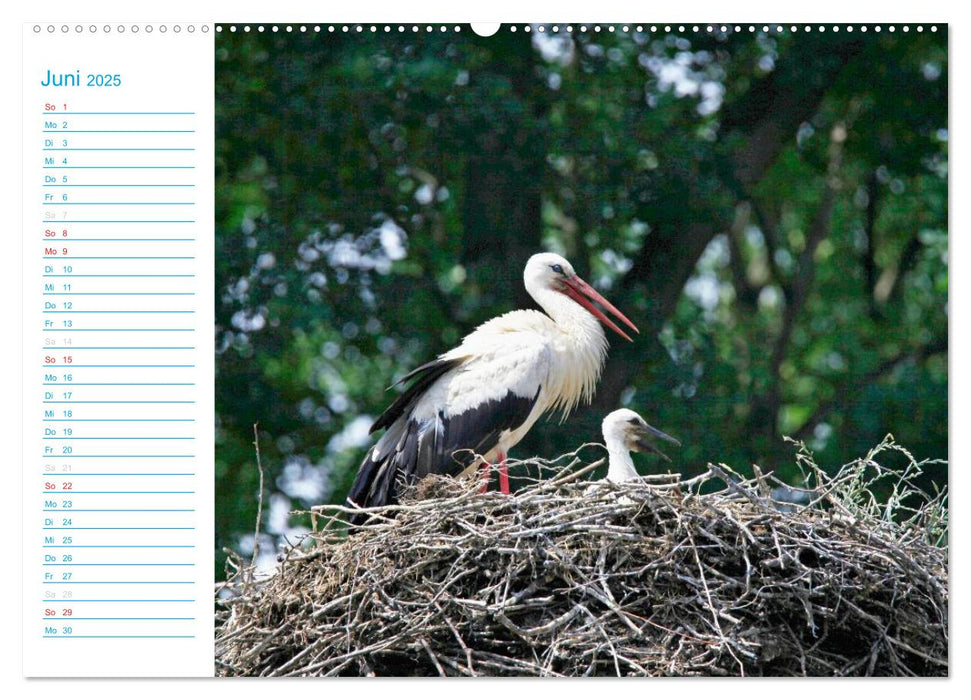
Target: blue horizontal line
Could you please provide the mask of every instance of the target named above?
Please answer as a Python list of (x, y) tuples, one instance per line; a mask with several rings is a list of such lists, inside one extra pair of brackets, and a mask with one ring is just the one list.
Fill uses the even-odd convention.
[(72, 436), (68, 437), (46, 437), (42, 439), (46, 440), (59, 441), (64, 440), (68, 441), (81, 440), (195, 440), (195, 437), (121, 437), (117, 436), (103, 437), (85, 437)]
[(164, 383), (160, 382), (152, 383), (126, 382), (109, 382), (105, 383), (79, 382), (51, 382), (43, 383), (42, 386), (137, 386), (195, 386), (195, 382), (168, 382)]
[(80, 602), (137, 602), (141, 603), (146, 602), (164, 602), (189, 603), (196, 602), (195, 599), (75, 599), (42, 599), (46, 603), (62, 603), (69, 602), (73, 603)]
[(59, 349), (80, 350), (88, 350), (92, 349), (105, 350), (131, 350), (135, 349), (154, 350), (194, 350), (196, 346), (43, 346), (42, 350), (55, 350)]
[[(73, 332), (193, 332), (197, 329), (191, 328), (99, 328), (95, 329), (67, 328), (58, 329), (54, 328), (41, 329), (43, 333), (58, 332), (72, 333)], [(58, 346), (60, 350), (70, 349), (70, 346)]]
[(42, 223), (129, 223), (195, 223), (195, 220), (68, 220), (46, 219), (42, 219)]
[[(44, 369), (65, 368), (63, 369), (78, 368), (191, 368), (196, 366), (193, 364), (71, 364), (69, 365), (41, 365)], [(170, 383), (153, 383), (149, 385), (170, 385)], [(115, 385), (113, 384), (107, 384), (97, 383), (93, 385)], [(51, 385), (59, 385), (62, 383), (54, 382)], [(180, 385), (189, 385), (192, 383), (180, 383)], [(123, 385), (126, 383), (114, 383), (118, 385)], [(72, 382), (65, 382), (71, 384), (75, 384)], [(138, 385), (144, 385), (139, 382)]]
[[(150, 241), (154, 242), (161, 241), (169, 241), (188, 242), (195, 241), (195, 238), (75, 238), (73, 237), (69, 239), (59, 239), (63, 241), (78, 242), (109, 241), (134, 242), (135, 241)], [(52, 239), (43, 238), (42, 241), (49, 243)]]
[(58, 564), (54, 563), (52, 564), (44, 564), (44, 566), (53, 567), (84, 566), (195, 566), (195, 563), (72, 563)]
[(136, 260), (140, 259), (155, 260), (166, 260), (173, 259), (178, 260), (195, 259), (195, 256), (58, 256), (43, 256), (43, 259), (57, 259), (72, 260), (76, 259), (113, 260)]
[(44, 401), (44, 403), (195, 403), (195, 401), (106, 401), (100, 400), (102, 401)]
[(41, 114), (48, 115), (134, 115), (195, 115), (195, 111), (183, 112), (96, 112), (67, 112), (45, 111)]
[(49, 620), (62, 620), (66, 622), (75, 620), (98, 621), (106, 620), (117, 621), (143, 621), (147, 620), (158, 621), (167, 621), (165, 620), (180, 621), (194, 620), (197, 618), (191, 617), (85, 617), (70, 616), (66, 617), (45, 617), (40, 619)]
[[(85, 365), (71, 364), (69, 365), (41, 365), (42, 368), (49, 369), (59, 368), (70, 369), (80, 367), (180, 367), (184, 368), (191, 367), (195, 367), (195, 365)], [(64, 347), (60, 350), (73, 350), (74, 348), (68, 347)], [(159, 382), (160, 385), (165, 386), (164, 383)], [(101, 384), (97, 384), (94, 386), (101, 386)], [(188, 384), (188, 382), (183, 382), (183, 384)], [(57, 384), (60, 382), (51, 382)]]
[(80, 130), (58, 129), (52, 130), (43, 130), (42, 133), (195, 133), (195, 130)]
[[(64, 295), (68, 296), (91, 295), (114, 295), (131, 296), (154, 295), (195, 295), (195, 292), (159, 292), (155, 293), (147, 292), (92, 292), (88, 293), (80, 292), (67, 292), (57, 293), (45, 292), (43, 296), (57, 296)], [(103, 239), (107, 241), (112, 239)], [(133, 348), (124, 348), (128, 350)]]
[[(102, 639), (179, 639), (191, 638), (194, 639), (196, 635), (78, 635), (71, 634), (67, 635), (43, 635), (42, 638), (47, 639), (89, 639), (93, 638)], [(63, 618), (68, 620), (71, 618)]]
[(195, 530), (195, 527), (44, 527), (43, 530), (50, 530), (54, 531), (65, 530)]
[(59, 549), (66, 548), (195, 548), (195, 545), (43, 545), (43, 548), (55, 548)]
[(74, 494), (194, 494), (195, 491), (117, 491), (79, 491), (61, 492), (50, 490), (45, 490), (43, 494), (55, 494), (59, 493)]
[[(68, 365), (40, 365), (46, 369), (51, 369), (58, 367), (66, 369), (75, 368), (191, 368), (197, 366), (193, 364), (72, 364)], [(152, 383), (151, 385), (169, 385), (172, 383)], [(192, 383), (180, 383), (180, 385), (189, 385)], [(105, 385), (100, 382), (93, 385)], [(50, 384), (59, 385), (58, 381)], [(115, 383), (119, 385), (123, 385), (126, 383)], [(139, 382), (138, 385), (144, 385)], [(67, 383), (73, 384), (72, 381)]]
[(195, 202), (126, 202), (122, 203), (104, 202), (58, 202), (50, 201), (40, 203), (41, 206), (87, 206), (145, 206), (168, 205), (195, 206)]
[(165, 314), (188, 313), (195, 313), (195, 310), (50, 310), (42, 312), (48, 314), (57, 314), (96, 313), (100, 314), (115, 313), (154, 313)]
[(46, 274), (42, 277), (51, 277), (58, 278), (62, 277), (77, 278), (116, 278), (141, 277), (164, 278), (176, 278), (195, 277), (195, 274), (147, 274), (143, 275), (131, 274)]
[(95, 404), (99, 403), (116, 404), (195, 404), (194, 400), (160, 400), (156, 401), (136, 400), (123, 401), (121, 400), (114, 401), (104, 400), (98, 400), (88, 401), (77, 400), (73, 401), (44, 401), (45, 404), (70, 404), (74, 403), (83, 404)]
[(65, 617), (46, 617), (40, 618), (46, 620), (61, 620), (65, 622), (77, 620), (96, 621), (110, 620), (113, 621), (144, 621), (148, 620), (157, 621), (165, 621), (169, 620), (176, 621), (183, 621), (194, 620), (197, 618), (191, 617), (85, 617), (69, 616)]
[[(64, 457), (69, 459), (84, 458), (102, 458), (106, 459), (111, 458), (193, 458), (197, 455), (192, 454), (182, 455), (175, 454), (171, 455), (149, 454), (121, 455), (85, 455), (71, 454)], [(42, 458), (52, 458), (52, 455), (42, 455)]]
[(43, 419), (44, 422), (195, 422), (195, 419), (124, 419), (120, 418), (116, 419), (71, 419)]
[(77, 584), (88, 585), (106, 584), (117, 585), (130, 585), (128, 584), (145, 585), (172, 584), (179, 585), (191, 585), (197, 583), (194, 581), (65, 581), (60, 582), (42, 582), (42, 585), (73, 585)]
[[(64, 476), (69, 475), (73, 477), (76, 476), (194, 476), (195, 472), (181, 472), (147, 473), (143, 472), (131, 473), (120, 473), (116, 472), (104, 473), (81, 473), (73, 472), (62, 472), (61, 475)], [(47, 476), (55, 476), (57, 472), (47, 472)], [(50, 493), (57, 493), (53, 491)]]
[(93, 151), (99, 152), (106, 151), (136, 151), (140, 152), (145, 151), (195, 151), (195, 148), (43, 148), (44, 152)]
[(168, 183), (160, 184), (123, 184), (104, 183), (100, 184), (46, 184), (42, 187), (55, 188), (80, 187), (105, 187), (109, 188), (122, 187), (196, 187), (196, 184), (172, 184)]
[(44, 166), (43, 169), (195, 169), (195, 166)]

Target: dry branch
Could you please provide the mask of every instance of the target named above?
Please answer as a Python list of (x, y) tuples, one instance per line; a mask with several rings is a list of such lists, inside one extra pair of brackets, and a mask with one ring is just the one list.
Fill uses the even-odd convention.
[(235, 577), (220, 586), (216, 671), (222, 675), (293, 676), (330, 675), (562, 675), (947, 675), (948, 669), (946, 494), (926, 496), (912, 486), (921, 465), (915, 462), (896, 475), (895, 506), (875, 501), (869, 488), (890, 474), (877, 460), (887, 450), (903, 451), (889, 439), (867, 457), (848, 465), (835, 477), (826, 477), (804, 450), (799, 457), (811, 485), (809, 505), (783, 510), (766, 495), (766, 477), (745, 481), (721, 465), (687, 482), (661, 476), (623, 485), (596, 484), (562, 478), (533, 484), (514, 495), (477, 494), (478, 480), (426, 479), (404, 502), (345, 537), (342, 522), (346, 508), (316, 507), (320, 527), (309, 550), (291, 550), (274, 575), (258, 584), (242, 563)]

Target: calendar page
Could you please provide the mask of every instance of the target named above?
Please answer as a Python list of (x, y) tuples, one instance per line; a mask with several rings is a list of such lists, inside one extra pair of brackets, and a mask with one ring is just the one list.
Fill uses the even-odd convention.
[(22, 23), (22, 270), (22, 673), (25, 678), (456, 677), (949, 677), (952, 654), (949, 400), (951, 220), (951, 30), (945, 14), (782, 24), (774, 12), (687, 23), (634, 6), (470, 20), (453, 12), (409, 22), (400, 8), (350, 18), (315, 7), (271, 22), (232, 16), (120, 21), (98, 11)]
[(213, 385), (213, 53), (210, 24), (37, 24), (25, 26), (24, 163), (25, 306), (33, 311), (24, 333), (24, 441), (25, 540), (37, 556), (26, 557), (24, 572), (25, 674), (47, 675), (54, 654), (58, 675), (199, 675), (211, 672), (212, 509)]

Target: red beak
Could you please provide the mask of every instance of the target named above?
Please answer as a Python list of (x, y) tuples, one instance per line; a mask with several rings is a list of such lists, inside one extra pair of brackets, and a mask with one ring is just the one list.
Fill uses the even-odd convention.
[(632, 342), (632, 339), (591, 302), (596, 302), (633, 330), (636, 334), (640, 332), (635, 325), (590, 285), (574, 274), (573, 278), (561, 279), (565, 286), (562, 292), (585, 308), (605, 325), (627, 340)]

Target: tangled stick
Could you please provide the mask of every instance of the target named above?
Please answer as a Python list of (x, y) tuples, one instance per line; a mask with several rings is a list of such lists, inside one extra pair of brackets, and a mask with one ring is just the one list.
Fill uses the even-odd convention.
[[(769, 498), (771, 475), (744, 480), (724, 465), (710, 465), (707, 473), (686, 482), (665, 475), (619, 485), (582, 483), (569, 471), (508, 496), (476, 493), (479, 483), (432, 477), (418, 485), (401, 505), (377, 509), (371, 523), (346, 536), (343, 521), (349, 511), (339, 505), (314, 508), (319, 527), (309, 548), (291, 550), (273, 577), (257, 583), (242, 562), (235, 577), (220, 585), (216, 666), (220, 675), (292, 676), (375, 675), (533, 675), (556, 676), (619, 675), (948, 675), (948, 590), (946, 536), (946, 493), (927, 496), (913, 486), (921, 465), (912, 459), (904, 472), (885, 470), (877, 460), (883, 452), (901, 449), (889, 439), (867, 456), (827, 478), (804, 449), (799, 456), (810, 485), (805, 506), (782, 505)], [(875, 483), (895, 478), (890, 506), (873, 498)]]

